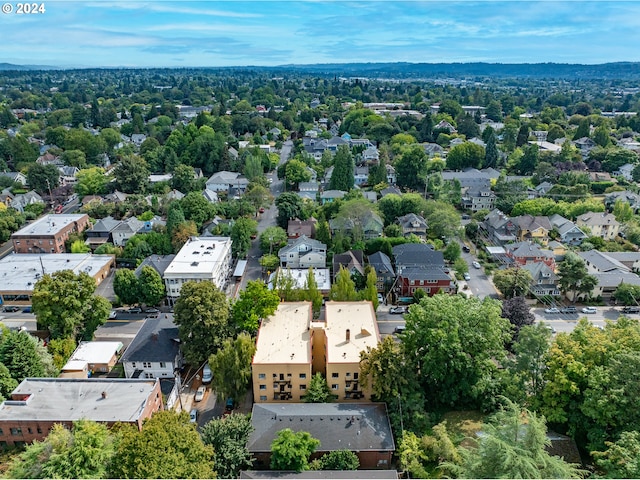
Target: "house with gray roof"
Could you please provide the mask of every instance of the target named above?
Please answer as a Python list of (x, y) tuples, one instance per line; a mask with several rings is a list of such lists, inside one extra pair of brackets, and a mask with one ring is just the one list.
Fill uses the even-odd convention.
[(397, 181), (397, 177), (395, 168), (391, 165), (387, 164), (385, 166), (386, 170), (387, 182), (390, 185), (394, 185)]
[(398, 270), (398, 281), (395, 289), (397, 294), (404, 297), (413, 296), (418, 290), (422, 290), (427, 296), (432, 296), (438, 293), (448, 293), (453, 294), (457, 292), (456, 282), (445, 272), (443, 267), (428, 265), (415, 267), (408, 267)]
[(408, 214), (397, 218), (396, 223), (401, 227), (403, 236), (407, 237), (413, 234), (424, 240), (426, 240), (428, 224), (426, 220), (420, 215), (413, 213), (408, 213)]
[(543, 263), (555, 271), (555, 256), (553, 251), (544, 249), (534, 242), (528, 241), (516, 242), (518, 243), (509, 244), (504, 247), (507, 258), (515, 264), (521, 266), (532, 263)]
[(311, 181), (307, 182), (300, 182), (298, 185), (298, 195), (302, 198), (307, 198), (311, 200), (316, 201), (316, 200), (320, 187), (319, 183), (316, 181)]
[(144, 324), (140, 329), (120, 360), (124, 368), (125, 378), (174, 378), (183, 364), (177, 325), (173, 322), (173, 318), (161, 313), (158, 317), (145, 319)]
[(317, 220), (312, 217), (306, 220), (294, 219), (290, 219), (288, 222), (287, 232), (288, 238), (293, 239), (297, 238), (303, 235), (309, 238), (315, 238)]
[(123, 220), (112, 230), (112, 236), (114, 245), (119, 246), (124, 246), (129, 239), (134, 235), (144, 228), (144, 222), (140, 221), (135, 217), (131, 217)]
[(632, 271), (636, 272), (640, 271), (640, 252), (632, 251), (624, 251), (620, 252), (606, 252), (605, 254), (606, 256), (619, 262)]
[(605, 198), (604, 202), (607, 209), (611, 211), (614, 208), (616, 201), (620, 200), (621, 201), (629, 204), (634, 212), (638, 213), (637, 212), (640, 208), (640, 195), (631, 191), (626, 190), (624, 191), (618, 191), (605, 194)]
[(318, 268), (326, 268), (326, 259), (327, 249), (326, 245), (320, 242), (303, 235), (293, 240), (290, 240), (288, 244), (279, 250), (278, 255), (281, 267), (298, 268), (307, 268), (311, 267)]
[(148, 266), (152, 268), (162, 277), (164, 276), (164, 272), (175, 258), (175, 254), (165, 255), (159, 255), (155, 254), (145, 258), (142, 262), (136, 269), (134, 273), (138, 277), (140, 276), (143, 267)]
[(355, 185), (361, 186), (362, 185), (366, 185), (368, 182), (369, 170), (369, 166), (365, 165), (366, 166), (359, 166), (355, 168), (354, 179)]
[(4, 171), (6, 172), (0, 172), (0, 176), (6, 177), (17, 183), (19, 183), (24, 186), (28, 185), (27, 184), (27, 179), (25, 175), (20, 172), (8, 172)]
[(581, 244), (587, 237), (587, 235), (571, 221), (558, 214), (554, 214), (548, 218), (553, 228), (557, 231), (560, 237), (562, 243), (576, 246)]
[(536, 296), (541, 296), (548, 295), (557, 296), (561, 293), (557, 284), (558, 278), (554, 271), (545, 264), (546, 263), (529, 263), (522, 266), (521, 268), (528, 271), (531, 274), (532, 280), (530, 287), (531, 293)]
[(439, 251), (435, 251), (432, 245), (421, 243), (408, 243), (394, 246), (392, 249), (397, 274), (400, 275), (405, 268), (418, 267), (437, 267), (444, 270), (444, 260), (443, 253)]
[(517, 235), (520, 241), (537, 241), (545, 245), (549, 242), (549, 232), (551, 231), (552, 227), (548, 217), (544, 216), (535, 216), (526, 214), (516, 217), (512, 217), (511, 220), (517, 225), (518, 229)]
[(334, 233), (339, 231), (346, 235), (352, 236), (361, 234), (365, 240), (376, 238), (382, 236), (384, 226), (384, 222), (378, 214), (374, 212), (370, 212), (370, 213), (356, 220), (349, 218), (342, 218), (342, 217), (331, 219), (329, 222), (331, 232)]
[(44, 201), (40, 195), (34, 190), (21, 194), (15, 195), (11, 201), (10, 206), (16, 210), (23, 213), (26, 206), (38, 203), (44, 203)]
[(365, 276), (364, 263), (364, 252), (361, 250), (350, 250), (340, 254), (335, 254), (333, 257), (333, 278), (335, 278), (339, 272), (341, 267), (347, 269), (351, 275), (358, 274), (364, 277)]
[(288, 427), (295, 432), (307, 432), (320, 441), (320, 445), (310, 459), (317, 458), (332, 451), (349, 450), (357, 455), (362, 469), (389, 469), (395, 445), (385, 403), (254, 403), (251, 418), (253, 430), (247, 443), (248, 450), (256, 460), (255, 465), (259, 468), (266, 468), (270, 465), (271, 445), (280, 430)]
[(115, 220), (113, 217), (109, 216), (102, 219), (97, 220), (91, 229), (86, 230), (87, 239), (85, 243), (94, 249), (103, 244), (108, 243), (113, 243), (113, 238), (112, 233), (120, 224), (122, 220)]
[(320, 196), (322, 206), (327, 203), (330, 203), (338, 199), (342, 199), (346, 194), (346, 192), (339, 190), (326, 190)]
[(389, 257), (384, 252), (376, 252), (368, 256), (368, 264), (375, 270), (377, 278), (377, 291), (386, 293), (394, 282), (396, 277), (392, 263)]
[(206, 189), (208, 189), (217, 192), (227, 192), (232, 188), (237, 188), (244, 191), (249, 182), (247, 178), (237, 172), (224, 171), (220, 171), (213, 174), (206, 182)]
[(398, 195), (402, 195), (402, 191), (397, 187), (394, 185), (392, 185), (380, 191), (381, 198), (382, 197), (392, 194)]
[(488, 181), (482, 184), (467, 187), (463, 187), (462, 191), (461, 204), (463, 209), (475, 212), (482, 210), (492, 210), (495, 205), (496, 196), (491, 189), (490, 183)]
[(217, 192), (209, 189), (205, 189), (202, 193), (202, 194), (206, 200), (210, 203), (217, 203), (219, 200)]
[(607, 240), (613, 240), (618, 235), (620, 223), (616, 220), (614, 215), (606, 212), (587, 212), (577, 217), (576, 224), (580, 227), (586, 229), (590, 236), (597, 236)]

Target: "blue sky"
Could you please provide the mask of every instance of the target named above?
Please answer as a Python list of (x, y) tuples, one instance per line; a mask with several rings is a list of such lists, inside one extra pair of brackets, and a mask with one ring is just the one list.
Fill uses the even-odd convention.
[[(618, 61), (640, 61), (640, 1), (594, 1), (516, 0), (497, 2), (486, 0), (462, 2), (450, 1), (279, 1), (259, 0), (254, 1), (122, 0), (86, 1), (44, 0), (46, 13), (28, 15), (0, 14), (0, 62), (70, 66), (112, 66), (151, 67), (267, 65), (362, 62), (476, 62), (526, 63), (549, 62), (574, 63), (600, 63)], [(16, 0), (7, 0), (15, 8)]]

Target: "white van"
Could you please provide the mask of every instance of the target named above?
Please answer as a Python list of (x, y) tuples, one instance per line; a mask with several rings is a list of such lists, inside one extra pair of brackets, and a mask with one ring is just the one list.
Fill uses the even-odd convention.
[(204, 364), (206, 365), (203, 367), (202, 382), (203, 384), (207, 384), (211, 382), (212, 380), (212, 372), (208, 364)]

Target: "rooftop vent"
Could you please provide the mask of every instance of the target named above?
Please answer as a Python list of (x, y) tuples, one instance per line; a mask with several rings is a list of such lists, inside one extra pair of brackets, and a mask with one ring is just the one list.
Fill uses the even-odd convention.
[(107, 397), (107, 393), (106, 391), (102, 391), (101, 396), (104, 399), (108, 398)]

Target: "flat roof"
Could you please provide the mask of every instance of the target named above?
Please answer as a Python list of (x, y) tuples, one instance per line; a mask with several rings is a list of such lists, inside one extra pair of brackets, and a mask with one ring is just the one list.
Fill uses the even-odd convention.
[(310, 302), (284, 302), (279, 305), (275, 313), (263, 321), (258, 333), (256, 344), (256, 351), (252, 364), (291, 364), (302, 363), (307, 364), (311, 362), (310, 324), (312, 317), (312, 306)]
[(114, 261), (114, 257), (110, 255), (74, 254), (70, 253), (52, 254), (19, 254), (13, 253), (0, 260), (0, 291), (4, 292), (19, 291), (32, 291), (35, 284), (44, 274), (51, 274), (58, 271), (71, 270), (76, 274), (84, 271), (92, 277), (103, 268)]
[(0, 421), (73, 421), (88, 419), (99, 422), (133, 422), (139, 419), (154, 388), (157, 380), (133, 379), (86, 379), (64, 378), (27, 378), (13, 391), (13, 395), (29, 395), (26, 401), (7, 400), (0, 404)]
[(87, 364), (91, 364), (108, 363), (116, 353), (120, 351), (123, 347), (122, 342), (111, 342), (90, 341), (86, 342), (81, 342), (61, 371), (70, 370), (75, 370), (82, 369)]
[[(272, 273), (269, 279), (269, 289), (273, 289), (273, 282), (278, 274), (289, 276), (295, 283), (294, 288), (302, 289), (306, 288), (308, 272), (308, 268), (299, 269), (291, 268), (279, 268), (273, 273)], [(330, 269), (326, 268), (313, 268), (314, 277), (319, 290), (324, 291), (330, 290), (331, 286), (331, 282)]]
[(33, 236), (54, 235), (67, 226), (84, 218), (88, 218), (87, 214), (51, 214), (45, 216), (24, 227), (13, 234), (11, 238), (18, 236)]
[(167, 277), (182, 275), (186, 273), (191, 274), (201, 274), (213, 272), (219, 263), (223, 261), (230, 250), (232, 241), (229, 237), (191, 237), (180, 250), (171, 263), (164, 272), (164, 276)]
[[(365, 351), (367, 347), (376, 348), (379, 342), (379, 333), (374, 310), (372, 303), (368, 301), (354, 302), (335, 302), (331, 301), (325, 303), (326, 315), (326, 324), (324, 329), (327, 339), (327, 363), (352, 363), (360, 361), (360, 352)], [(349, 341), (346, 333), (349, 329)]]

